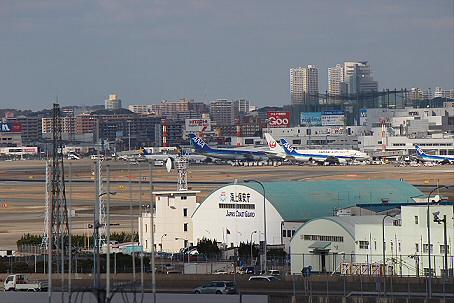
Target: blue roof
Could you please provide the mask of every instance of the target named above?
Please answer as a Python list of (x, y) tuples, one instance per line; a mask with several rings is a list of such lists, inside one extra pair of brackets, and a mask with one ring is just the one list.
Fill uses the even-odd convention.
[[(335, 210), (359, 204), (375, 204), (382, 203), (383, 199), (388, 200), (388, 205), (394, 203), (412, 202), (411, 196), (423, 195), (421, 191), (415, 187), (403, 181), (395, 180), (328, 180), (326, 181), (297, 181), (275, 182), (262, 182), (265, 188), (266, 198), (277, 210), (285, 221), (306, 221), (315, 218), (328, 216), (332, 216)], [(241, 184), (262, 193), (262, 189), (260, 185), (254, 182), (242, 183)]]

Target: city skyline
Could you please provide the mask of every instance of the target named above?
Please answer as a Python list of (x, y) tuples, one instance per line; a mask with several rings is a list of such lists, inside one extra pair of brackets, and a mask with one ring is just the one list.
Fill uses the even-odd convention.
[(284, 5), (272, 2), (253, 1), (239, 4), (216, 2), (190, 1), (181, 3), (136, 1), (133, 6), (114, 1), (75, 2), (67, 4), (52, 0), (37, 4), (33, 2), (9, 2), (0, 4), (0, 32), (3, 38), (0, 47), (3, 57), (0, 78), (2, 85), (1, 108), (37, 109), (50, 108), (57, 95), (62, 105), (102, 104), (108, 94), (118, 93), (126, 106), (130, 104), (152, 104), (164, 99), (175, 100), (184, 97), (206, 102), (221, 98), (245, 98), (257, 106), (290, 104), (288, 72), (291, 67), (315, 64), (319, 71), (319, 89), (323, 92), (328, 89), (328, 68), (345, 61), (368, 61), (372, 67), (374, 80), (379, 82), (379, 90), (385, 88), (417, 87), (434, 89), (436, 85), (450, 90), (454, 82), (452, 54), (454, 50), (453, 4), (450, 0), (427, 3), (423, 1), (376, 2), (351, 1), (339, 3), (334, 1), (318, 2), (289, 2)]

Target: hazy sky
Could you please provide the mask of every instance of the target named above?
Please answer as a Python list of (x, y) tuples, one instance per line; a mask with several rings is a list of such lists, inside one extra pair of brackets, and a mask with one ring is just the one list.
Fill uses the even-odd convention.
[(95, 0), (0, 0), (0, 108), (27, 108), (38, 109), (49, 107), (57, 94), (62, 104), (101, 104), (109, 93), (117, 92), (125, 104), (145, 104), (184, 97), (207, 101), (217, 98), (248, 98), (256, 105), (289, 104), (289, 67), (314, 64), (319, 67), (321, 91), (327, 88), (327, 67), (349, 60), (368, 60), (380, 88), (423, 87), (454, 87), (454, 0), (324, 1), (241, 1)]

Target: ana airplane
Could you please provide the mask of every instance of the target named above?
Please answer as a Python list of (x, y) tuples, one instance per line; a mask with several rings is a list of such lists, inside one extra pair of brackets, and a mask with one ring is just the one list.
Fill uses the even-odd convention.
[(370, 157), (365, 153), (355, 150), (314, 150), (310, 149), (302, 150), (297, 150), (292, 146), (284, 139), (280, 139), (282, 146), (286, 153), (287, 158), (293, 160), (303, 162), (316, 162), (320, 164), (325, 163), (335, 164), (351, 162), (355, 160), (362, 161), (370, 159)]
[(415, 147), (418, 156), (418, 160), (425, 162), (435, 162), (443, 164), (454, 164), (454, 156), (444, 155), (432, 155), (426, 154), (417, 144)]
[(265, 161), (269, 159), (267, 153), (263, 151), (252, 150), (234, 149), (224, 149), (212, 148), (201, 138), (193, 134), (189, 134), (191, 143), (194, 147), (196, 152), (205, 156), (216, 158), (224, 160), (241, 161)]

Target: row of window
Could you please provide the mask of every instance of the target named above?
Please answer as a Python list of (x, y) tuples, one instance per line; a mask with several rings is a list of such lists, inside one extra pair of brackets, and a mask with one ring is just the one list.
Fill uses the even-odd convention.
[[(369, 249), (369, 245), (370, 245), (369, 241), (358, 241), (359, 247), (359, 249)], [(429, 244), (423, 244), (423, 253), (428, 253), (429, 248)], [(445, 246), (440, 244), (439, 249), (439, 253), (444, 255), (445, 251)], [(418, 253), (420, 252), (420, 247), (419, 243), (415, 243), (415, 252)], [(392, 252), (394, 248), (394, 243), (390, 241), (390, 248)], [(398, 252), (401, 252), (401, 244), (399, 241), (398, 246)], [(433, 244), (431, 244), (430, 247), (430, 252), (433, 253)], [(377, 249), (377, 244), (375, 240), (374, 242), (375, 250)], [(449, 245), (447, 245), (447, 251), (449, 254)], [(386, 248), (386, 243), (384, 243), (385, 245), (385, 250)]]
[(283, 228), (282, 233), (282, 237), (286, 238), (286, 237), (290, 238), (295, 234), (295, 230), (284, 230)]
[(228, 209), (255, 209), (255, 204), (244, 204), (226, 203), (220, 203), (219, 206), (219, 208)]
[(339, 242), (344, 242), (344, 240), (343, 236), (335, 236), (317, 235), (303, 235), (302, 237), (304, 240), (319, 241)]

